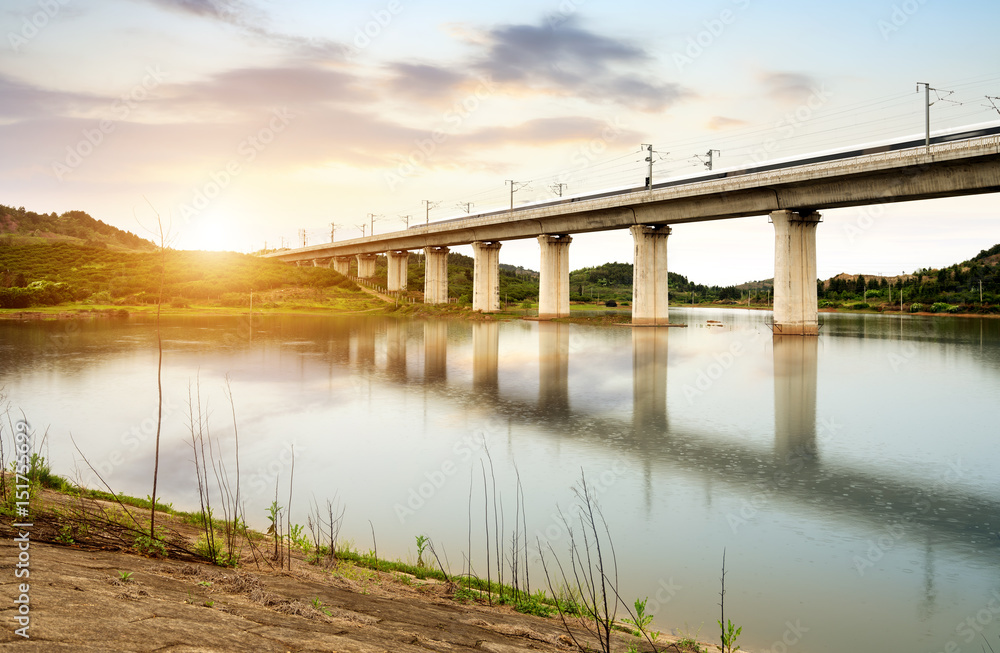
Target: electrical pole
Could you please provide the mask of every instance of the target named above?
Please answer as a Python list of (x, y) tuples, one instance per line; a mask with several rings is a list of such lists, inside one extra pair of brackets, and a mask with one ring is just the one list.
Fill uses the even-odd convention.
[(440, 202), (432, 202), (429, 200), (422, 200), (425, 204), (425, 224), (429, 224), (429, 213), (430, 209), (436, 207)]
[(646, 149), (647, 153), (645, 160), (648, 164), (648, 175), (646, 178), (646, 189), (651, 191), (652, 189), (653, 150), (652, 144), (641, 144), (641, 147)]
[(374, 222), (377, 217), (382, 217), (381, 215), (377, 215), (373, 213), (366, 214), (370, 219), (370, 235), (374, 236)]
[(331, 222), (330, 224), (331, 228), (330, 237), (331, 238), (330, 242), (333, 243), (335, 240), (335, 234), (336, 224)]
[(707, 160), (704, 164), (708, 170), (712, 170), (713, 168), (714, 159), (713, 154), (717, 155), (721, 155), (721, 151), (717, 150), (710, 149), (707, 153)]
[(929, 93), (931, 89), (928, 83), (918, 82), (916, 91), (919, 92), (919, 85), (925, 85), (925, 147), (929, 153), (930, 139), (930, 102)]
[(363, 223), (359, 225), (356, 225), (356, 227), (361, 229), (362, 231), (362, 237), (365, 237), (366, 231), (366, 229), (368, 225), (364, 223)]
[(568, 184), (564, 183), (556, 183), (549, 187), (561, 198), (563, 194), (562, 192), (564, 188), (568, 187)]
[(409, 220), (411, 216), (409, 215), (403, 215), (398, 217), (402, 218), (405, 222), (406, 227), (408, 230), (409, 226)]
[(300, 235), (302, 240), (302, 246), (305, 247), (307, 246), (307, 234), (306, 229), (300, 229), (299, 232)]
[(523, 187), (527, 186), (527, 182), (520, 183), (513, 180), (505, 180), (505, 184), (510, 184), (510, 210), (513, 210), (513, 194), (518, 190)]
[(461, 202), (456, 205), (462, 209), (468, 214), (471, 213), (471, 209), (474, 205), (474, 202), (461, 203)]

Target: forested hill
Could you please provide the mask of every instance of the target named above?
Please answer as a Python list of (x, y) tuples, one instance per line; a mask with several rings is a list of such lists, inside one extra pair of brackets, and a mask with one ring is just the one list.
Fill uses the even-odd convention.
[(59, 216), (54, 213), (40, 214), (27, 210), (23, 207), (16, 208), (0, 205), (0, 237), (14, 244), (29, 244), (45, 242), (64, 242), (108, 249), (138, 251), (151, 251), (156, 248), (153, 243), (130, 232), (121, 230), (92, 217), (83, 211), (68, 211)]

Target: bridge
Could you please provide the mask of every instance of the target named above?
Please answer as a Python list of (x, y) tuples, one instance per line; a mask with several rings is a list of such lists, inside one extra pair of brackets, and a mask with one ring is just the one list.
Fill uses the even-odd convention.
[(772, 163), (636, 188), (565, 199), (413, 227), (406, 230), (272, 253), (266, 256), (293, 263), (331, 266), (346, 275), (355, 256), (360, 278), (374, 276), (376, 255), (387, 254), (389, 291), (406, 291), (409, 250), (425, 250), (424, 303), (447, 303), (447, 255), (451, 246), (471, 244), (475, 255), (473, 309), (489, 313), (499, 310), (499, 251), (504, 240), (537, 238), (540, 247), (539, 318), (569, 316), (568, 250), (573, 234), (629, 228), (635, 243), (632, 320), (635, 325), (668, 324), (667, 243), (672, 224), (768, 215), (775, 231), (774, 291), (774, 333), (784, 335), (814, 335), (818, 334), (816, 236), (822, 210), (996, 192), (1000, 191), (1000, 127), (935, 137), (929, 145), (914, 141), (802, 158), (792, 162)]

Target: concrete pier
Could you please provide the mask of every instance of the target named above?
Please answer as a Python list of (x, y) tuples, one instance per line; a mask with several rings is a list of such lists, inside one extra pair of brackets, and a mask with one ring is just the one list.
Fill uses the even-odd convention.
[(375, 266), (377, 255), (375, 254), (357, 254), (358, 274), (358, 278), (372, 278), (375, 274)]
[(816, 228), (820, 221), (820, 215), (814, 212), (805, 215), (792, 211), (783, 210), (770, 213), (775, 232), (774, 317), (774, 335), (818, 335), (817, 271), (816, 254)]
[(540, 263), (538, 318), (549, 319), (557, 317), (566, 317), (570, 316), (569, 301), (569, 248), (572, 238), (567, 235), (539, 235), (538, 240), (541, 252)]
[(346, 256), (337, 256), (332, 259), (333, 263), (333, 267), (335, 271), (346, 276), (350, 274), (350, 265), (352, 257)]
[(387, 280), (387, 291), (406, 291), (408, 279), (408, 265), (409, 251), (405, 250), (400, 250), (396, 251), (389, 251), (387, 254), (388, 261)]
[(448, 278), (447, 259), (449, 251), (449, 247), (428, 247), (424, 249), (425, 259), (424, 292), (424, 304), (437, 304), (448, 303)]
[(499, 251), (501, 246), (501, 242), (489, 242), (477, 241), (472, 243), (474, 254), (473, 301), (473, 310), (486, 313), (499, 311)]
[(635, 249), (633, 279), (632, 324), (668, 324), (668, 289), (667, 240), (671, 232), (671, 227), (636, 225), (629, 228), (634, 240)]

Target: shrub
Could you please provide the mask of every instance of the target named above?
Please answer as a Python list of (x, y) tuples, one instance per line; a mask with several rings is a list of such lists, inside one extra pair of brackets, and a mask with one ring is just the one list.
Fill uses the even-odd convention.
[(608, 300), (605, 302), (605, 306), (610, 308), (614, 308), (618, 306), (617, 302), (614, 300)]
[(912, 303), (909, 308), (909, 312), (913, 313), (920, 312), (924, 310), (924, 305), (920, 303)]

